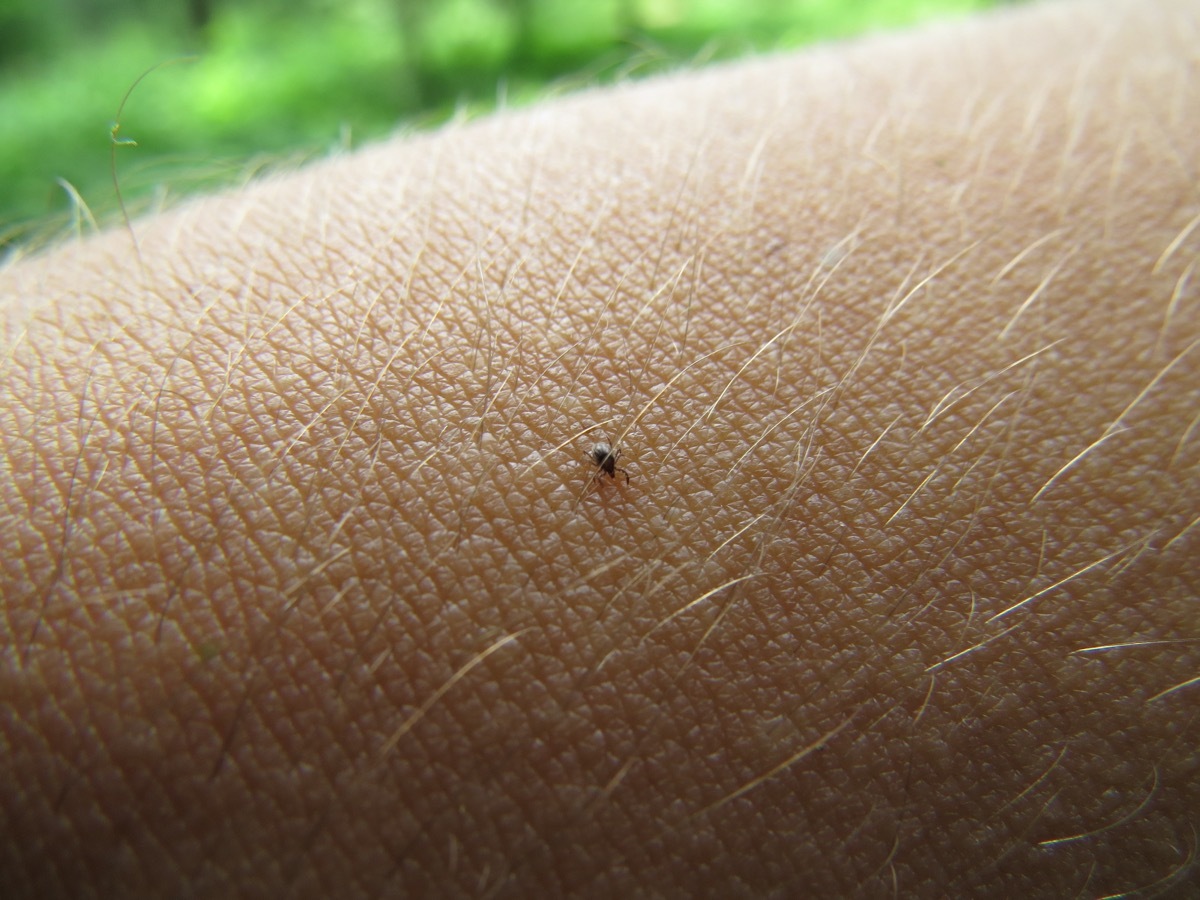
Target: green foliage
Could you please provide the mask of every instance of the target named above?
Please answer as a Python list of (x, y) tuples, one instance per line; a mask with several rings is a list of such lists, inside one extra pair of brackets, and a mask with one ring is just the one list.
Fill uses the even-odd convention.
[(419, 48), (419, 65), (450, 77), (457, 72), (495, 72), (510, 57), (516, 45), (517, 34), (515, 19), (504, 8), (489, 0), (444, 0), (428, 11), (419, 21), (415, 46)]
[(706, 58), (804, 43), (991, 4), (995, 0), (345, 0), (260, 0), (250, 3), (186, 0), (156, 6), (153, 18), (138, 14), (145, 5), (127, 0), (128, 12), (98, 23), (94, 5), (78, 0), (0, 0), (0, 245), (28, 233), (29, 222), (55, 229), (70, 217), (81, 222), (80, 203), (87, 204), (101, 221), (111, 220), (117, 204), (109, 170), (111, 121), (126, 92), (140, 75), (169, 59), (197, 54), (193, 61), (157, 68), (138, 84), (124, 108), (117, 138), (133, 142), (115, 147), (122, 191), (134, 211), (179, 193), (245, 178), (265, 161), (303, 158), (387, 133), (403, 123), (433, 124), (462, 107), (486, 109), (502, 84), (509, 101), (539, 95), (549, 83), (571, 77), (590, 83), (685, 62), (701, 54)]

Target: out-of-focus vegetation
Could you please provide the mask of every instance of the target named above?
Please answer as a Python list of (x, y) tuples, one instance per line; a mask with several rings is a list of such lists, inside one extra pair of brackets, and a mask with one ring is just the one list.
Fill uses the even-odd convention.
[(194, 189), (243, 179), (263, 165), (304, 158), (385, 134), (403, 124), (432, 125), (456, 113), (523, 101), (558, 87), (607, 81), (692, 61), (785, 47), (992, 5), (998, 0), (252, 0), (0, 0), (0, 245), (95, 216), (110, 220), (117, 204), (110, 171), (114, 118), (126, 92), (149, 68), (179, 57), (195, 57), (156, 68), (137, 84), (122, 112), (116, 141), (137, 141), (114, 148), (122, 193), (135, 210)]

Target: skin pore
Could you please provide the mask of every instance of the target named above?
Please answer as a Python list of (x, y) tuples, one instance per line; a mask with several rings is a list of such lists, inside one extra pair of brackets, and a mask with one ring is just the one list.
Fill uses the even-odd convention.
[[(366, 896), (393, 895), (1185, 896), (1197, 885), (1200, 515), (1200, 151), (1199, 6), (1167, 1), (1054, 4), (605, 90), (387, 143), (145, 220), (126, 230), (63, 246), (0, 271), (4, 358), (0, 393), (1, 699), (0, 895)], [(618, 448), (629, 480), (598, 472), (593, 446)]]

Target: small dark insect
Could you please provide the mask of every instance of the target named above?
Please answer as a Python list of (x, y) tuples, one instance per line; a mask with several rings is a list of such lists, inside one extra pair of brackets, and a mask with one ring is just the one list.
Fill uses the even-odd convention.
[(605, 442), (595, 444), (590, 453), (590, 459), (598, 470), (594, 477), (598, 478), (606, 475), (615, 480), (617, 473), (623, 474), (628, 485), (630, 477), (628, 471), (624, 468), (616, 466), (622, 453), (621, 449), (615, 449)]

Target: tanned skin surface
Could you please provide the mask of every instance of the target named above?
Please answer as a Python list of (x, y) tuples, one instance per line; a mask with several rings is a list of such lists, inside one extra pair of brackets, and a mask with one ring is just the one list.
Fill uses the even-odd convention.
[[(1060, 3), (607, 90), (385, 144), (139, 222), (120, 230), (11, 265), (0, 273), (0, 584), (3, 644), (0, 660), (0, 896), (32, 896), (1034, 896), (1195, 896), (1200, 825), (1200, 272), (1200, 7), (1194, 2)], [(596, 444), (609, 442), (630, 477), (597, 477)]]

